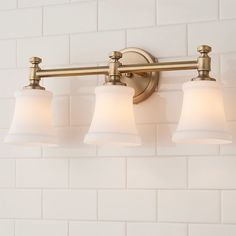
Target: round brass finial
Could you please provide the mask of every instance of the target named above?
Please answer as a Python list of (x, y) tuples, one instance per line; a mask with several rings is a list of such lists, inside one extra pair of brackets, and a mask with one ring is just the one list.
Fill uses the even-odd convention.
[(38, 57), (32, 57), (31, 59), (30, 57), (30, 61), (29, 59), (30, 63), (34, 64), (38, 64), (42, 62), (42, 59)]
[(112, 59), (115, 59), (120, 60), (118, 59), (122, 58), (122, 53), (118, 51), (115, 51), (111, 52), (111, 53), (109, 57)]
[(198, 52), (203, 53), (207, 53), (211, 52), (211, 47), (207, 45), (200, 45), (197, 49)]

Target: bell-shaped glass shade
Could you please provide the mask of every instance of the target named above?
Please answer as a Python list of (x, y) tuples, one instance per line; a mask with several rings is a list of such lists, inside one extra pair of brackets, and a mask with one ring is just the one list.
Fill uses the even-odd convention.
[(220, 144), (231, 143), (231, 135), (228, 133), (224, 109), (222, 92), (219, 83), (215, 81), (191, 81), (183, 84), (183, 89), (184, 95), (183, 100), (182, 111), (177, 129), (172, 138), (173, 141), (177, 143), (185, 143), (208, 144)]
[(96, 99), (95, 109), (92, 122), (89, 130), (85, 137), (84, 142), (88, 144), (105, 145), (112, 145), (135, 146), (141, 144), (141, 140), (137, 132), (134, 116), (133, 109), (133, 101), (134, 89), (129, 87), (118, 85), (107, 85), (103, 86), (100, 86), (95, 89)]
[(19, 91), (15, 95), (16, 99), (15, 108), (13, 119), (9, 132), (5, 139), (5, 143), (28, 145), (56, 145), (56, 140), (52, 124), (52, 93), (48, 91), (35, 89), (24, 89)]

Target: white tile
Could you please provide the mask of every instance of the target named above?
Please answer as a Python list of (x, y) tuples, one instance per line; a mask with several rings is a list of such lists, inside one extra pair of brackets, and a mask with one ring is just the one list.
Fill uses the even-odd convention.
[(199, 45), (203, 44), (207, 44), (211, 46), (214, 53), (218, 53), (235, 51), (236, 49), (235, 41), (236, 39), (236, 21), (234, 20), (231, 20), (227, 21), (221, 21), (204, 23), (194, 24), (189, 24), (188, 29), (188, 46), (189, 54), (196, 54), (196, 47)]
[(18, 0), (18, 6), (21, 7), (29, 7), (44, 6), (56, 4), (68, 3), (70, 1), (68, 0)]
[(94, 146), (84, 144), (83, 141), (84, 137), (87, 132), (89, 127), (68, 127), (66, 128), (58, 128), (57, 130), (57, 134), (59, 145), (59, 147), (47, 147), (43, 148), (43, 156), (46, 157), (62, 157), (69, 158), (67, 157), (91, 156), (95, 156), (96, 154), (96, 147)]
[(209, 224), (211, 225), (205, 224), (204, 225), (198, 224), (193, 224), (189, 226), (189, 236), (200, 236), (198, 235), (205, 236), (232, 236), (236, 235), (236, 226), (234, 225), (223, 225)]
[(225, 144), (220, 146), (220, 153), (223, 155), (235, 155), (236, 153), (236, 123), (234, 122), (228, 122), (228, 129), (230, 133), (232, 136), (232, 143), (230, 144)]
[(76, 35), (72, 35), (71, 38), (71, 62), (74, 63), (92, 63), (108, 61), (109, 59), (109, 53), (116, 50), (119, 50), (125, 47), (125, 35), (124, 31), (112, 31), (110, 32), (103, 32), (89, 33)]
[(0, 158), (31, 158), (40, 157), (41, 155), (41, 148), (39, 147), (29, 147), (25, 146), (13, 145), (6, 144), (4, 143), (4, 139), (7, 134), (7, 130), (0, 130)]
[(187, 180), (186, 173), (186, 158), (164, 158), (129, 158), (127, 164), (127, 179), (129, 188), (185, 188)]
[(55, 221), (37, 220), (20, 220), (16, 221), (15, 230), (15, 236), (33, 236), (31, 235), (38, 236), (50, 236), (54, 235), (59, 236), (67, 236), (68, 228), (67, 222), (63, 221)]
[[(96, 86), (98, 85), (98, 76), (96, 75), (91, 75), (89, 76), (85, 76), (75, 77), (71, 79), (71, 93), (77, 95), (86, 95), (91, 94), (89, 95), (94, 95), (95, 91), (94, 91)], [(82, 65), (86, 67), (88, 66), (92, 66), (90, 65)], [(103, 77), (104, 79), (104, 76)]]
[(115, 147), (102, 146), (98, 147), (98, 155), (101, 156), (150, 156), (154, 156), (156, 153), (156, 149), (155, 145), (156, 139), (156, 125), (149, 124), (151, 125), (137, 125), (138, 132), (141, 137), (141, 142), (143, 143), (139, 146), (133, 147)]
[[(186, 27), (183, 25), (177, 25), (173, 26), (168, 26), (152, 28), (141, 29), (129, 30), (127, 32), (127, 47), (138, 47), (148, 51), (153, 55), (158, 58), (162, 57), (166, 57), (185, 56), (187, 52), (186, 51)], [(175, 39), (173, 42), (173, 38)]]
[(10, 190), (4, 189), (6, 190), (0, 190), (0, 218), (37, 218), (41, 217), (41, 191), (39, 190)]
[(12, 220), (13, 221), (7, 220), (0, 220), (0, 235), (9, 236), (15, 236), (14, 231), (14, 221)]
[(225, 19), (236, 18), (236, 14), (235, 10), (236, 6), (236, 2), (233, 0), (220, 0), (220, 18)]
[(188, 164), (189, 162), (189, 187), (192, 188), (219, 189), (236, 188), (236, 175), (235, 171), (236, 165), (236, 159), (233, 157), (208, 157), (210, 158), (204, 157), (200, 157), (196, 158), (190, 158)]
[[(93, 76), (89, 76), (71, 77), (66, 77), (58, 78), (60, 77), (52, 78), (47, 78), (43, 79), (43, 83), (45, 87), (55, 95), (94, 95), (94, 90), (97, 85), (97, 77), (98, 76), (94, 75)], [(71, 65), (71, 67), (88, 67), (88, 65)]]
[(100, 236), (125, 236), (125, 225), (124, 223), (116, 222), (71, 222), (69, 226), (69, 236), (77, 236), (81, 235), (86, 236), (95, 236), (93, 235)]
[[(178, 91), (173, 91), (169, 92), (156, 92), (151, 95), (148, 99), (134, 106), (134, 112), (137, 124), (138, 123), (154, 123), (159, 122), (163, 123), (170, 122), (177, 122), (179, 119), (180, 114), (182, 105), (182, 92)], [(151, 116), (149, 115), (152, 114)]]
[(1, 113), (0, 120), (0, 128), (9, 128), (11, 124), (11, 121), (13, 117), (15, 104), (15, 100), (11, 98), (3, 98), (5, 99), (0, 99), (0, 106), (2, 111), (5, 111)]
[(63, 5), (55, 6), (45, 7), (44, 12), (44, 34), (48, 35), (59, 34), (73, 33), (82, 32), (95, 31), (97, 27), (97, 23), (96, 10), (97, 6), (95, 1), (85, 2), (87, 1), (76, 4)]
[(157, 3), (157, 23), (160, 24), (171, 24), (184, 23), (200, 21), (204, 21), (217, 20), (218, 16), (218, 1), (216, 0), (205, 0), (204, 3), (204, 8), (201, 1), (195, 0), (158, 0)]
[(12, 68), (16, 66), (16, 42), (13, 40), (4, 40), (0, 41), (0, 52), (1, 50), (0, 59), (0, 68)]
[[(166, 71), (162, 73), (161, 72), (160, 78), (158, 83), (158, 87), (156, 90), (159, 92), (165, 92), (174, 91), (172, 92), (181, 91), (182, 93), (182, 87), (184, 82), (188, 82), (189, 81), (193, 78), (197, 76), (197, 70), (180, 70), (178, 71)], [(220, 80), (220, 69), (219, 56), (217, 55), (211, 55), (211, 69), (210, 76), (216, 79), (217, 81)], [(197, 59), (196, 55), (194, 56), (179, 57), (173, 58), (166, 58), (158, 60), (160, 62), (182, 61), (192, 61)], [(180, 96), (176, 95), (178, 99), (177, 100), (177, 107), (179, 104), (179, 97)], [(197, 52), (197, 47), (195, 49)]]
[[(89, 95), (94, 94), (94, 90), (97, 85), (97, 75), (87, 75), (89, 76), (84, 76), (60, 77), (42, 78), (42, 83), (49, 91), (53, 92), (54, 95), (58, 95), (62, 96), (69, 95), (71, 96), (76, 95)], [(51, 69), (66, 68), (73, 68), (90, 67), (97, 66), (97, 64), (96, 63), (82, 64), (76, 64), (72, 63), (74, 64), (65, 64), (60, 66), (56, 65), (54, 65), (50, 66)]]
[(222, 219), (224, 223), (236, 223), (236, 201), (235, 203), (236, 195), (236, 191), (224, 191), (222, 194)]
[[(82, 76), (64, 77), (58, 78), (60, 77), (54, 78), (49, 78), (51, 79), (45, 78), (43, 82), (43, 83), (48, 90), (52, 91), (54, 95), (68, 95), (72, 96), (85, 95), (94, 95), (94, 91), (98, 80), (97, 75), (90, 75), (88, 76)], [(62, 67), (69, 68), (86, 67), (97, 66), (96, 64), (69, 64)]]
[(138, 27), (151, 26), (155, 25), (155, 0), (128, 0), (130, 1), (122, 0), (118, 1), (114, 0), (100, 0), (98, 6), (98, 22), (100, 30), (117, 29), (131, 28)]
[(33, 8), (35, 9), (27, 9), (17, 10), (5, 11), (1, 12), (0, 17), (0, 38), (11, 38), (28, 37), (37, 36), (41, 35), (42, 29), (42, 13), (41, 9), (37, 8)]
[(158, 217), (159, 221), (163, 222), (167, 221), (168, 222), (188, 222), (201, 223), (199, 222), (208, 223), (218, 223), (220, 219), (220, 196), (218, 191), (184, 190), (161, 190), (158, 194)]
[(138, 221), (154, 221), (156, 218), (156, 195), (155, 191), (149, 190), (128, 190), (124, 191), (120, 190), (105, 190), (99, 191), (98, 200), (98, 216), (99, 220), (108, 220), (133, 221), (131, 220)]
[(148, 236), (146, 235), (153, 236), (158, 236), (156, 235), (165, 236), (174, 236), (172, 235), (179, 236), (187, 236), (187, 226), (183, 224), (171, 224), (165, 223), (167, 224), (161, 223), (128, 223), (127, 226), (127, 236)]
[(175, 131), (177, 127), (177, 125), (171, 124), (160, 124), (159, 126), (158, 124), (157, 135), (157, 154), (161, 156), (164, 155), (172, 155), (170, 156), (177, 155), (181, 155), (179, 156), (188, 155), (215, 155), (219, 153), (219, 146), (217, 145), (213, 145), (185, 144), (177, 144), (172, 141), (172, 136)]
[(68, 126), (69, 124), (69, 109), (70, 111), (69, 97), (59, 96), (54, 96), (53, 99), (53, 124), (56, 126)]
[(74, 188), (125, 188), (125, 158), (115, 158), (111, 159), (107, 158), (80, 158), (78, 159), (70, 160), (70, 187)]
[(45, 88), (53, 93), (53, 95), (67, 95), (71, 94), (71, 78), (69, 77), (61, 77), (63, 78), (57, 77), (53, 78), (53, 77), (51, 78), (43, 78), (43, 85)]
[(232, 87), (236, 87), (236, 80), (235, 76), (236, 72), (236, 68), (234, 66), (236, 62), (236, 54), (234, 53), (230, 53), (226, 54), (222, 54), (220, 58), (221, 63), (220, 64), (220, 69), (221, 73), (220, 78), (221, 76), (221, 82), (222, 82), (224, 86), (229, 87), (234, 86)]
[(24, 85), (25, 86), (29, 84), (28, 76), (29, 72), (28, 69), (3, 69), (5, 70), (0, 70), (0, 79), (1, 83), (4, 83), (4, 86), (0, 86), (0, 97), (7, 98), (12, 97), (14, 96), (16, 91), (22, 89)]
[[(158, 86), (156, 90), (160, 92), (165, 92), (174, 91), (182, 92), (182, 89), (183, 83), (188, 81), (197, 75), (198, 74), (194, 71), (190, 70), (181, 70), (177, 71), (166, 71), (163, 73), (161, 75), (158, 82)], [(174, 58), (159, 60), (159, 62), (174, 61), (194, 60), (197, 58), (191, 57), (182, 57), (180, 58)]]
[(17, 7), (17, 0), (10, 0), (6, 1), (1, 1), (0, 4), (0, 9), (3, 10), (12, 9)]
[(4, 159), (0, 160), (0, 187), (14, 187), (15, 185), (15, 162), (16, 161), (7, 159)]
[(73, 125), (90, 125), (92, 120), (93, 114), (94, 113), (95, 97), (92, 95), (80, 95), (78, 96), (71, 96), (70, 105), (70, 124)]
[(84, 190), (45, 190), (43, 193), (43, 217), (46, 219), (67, 219), (90, 220), (96, 220), (96, 208), (97, 210), (96, 201), (96, 191)]
[(63, 159), (35, 159), (31, 160), (27, 159), (25, 160), (16, 160), (16, 186), (23, 188), (53, 188), (68, 187), (68, 161)]
[(42, 58), (42, 66), (56, 65), (67, 64), (69, 63), (69, 37), (67, 36), (59, 36), (57, 37), (32, 38), (26, 39), (21, 39), (17, 41), (17, 56), (18, 66), (22, 67), (26, 67), (30, 65), (29, 63), (29, 59), (34, 56), (36, 56)]

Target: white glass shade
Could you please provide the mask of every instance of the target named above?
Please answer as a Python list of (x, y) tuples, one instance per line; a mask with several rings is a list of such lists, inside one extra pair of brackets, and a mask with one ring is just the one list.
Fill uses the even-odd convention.
[(88, 144), (105, 145), (116, 145), (133, 146), (141, 144), (141, 140), (137, 132), (133, 111), (133, 98), (134, 92), (133, 88), (117, 85), (108, 85), (106, 86), (100, 86), (95, 89), (96, 99), (95, 109), (92, 122), (89, 130), (85, 137), (84, 142)]
[(187, 143), (210, 144), (218, 144), (231, 143), (231, 136), (228, 132), (226, 122), (224, 109), (222, 92), (219, 83), (212, 81), (191, 81), (183, 84), (183, 89), (184, 95), (183, 100), (182, 111), (179, 123), (177, 129), (172, 138), (173, 141), (177, 143)]
[(16, 99), (15, 108), (13, 119), (9, 132), (5, 139), (6, 143), (16, 144), (35, 145), (55, 145), (56, 143), (55, 136), (53, 131), (52, 120), (52, 93), (44, 90), (32, 89), (25, 89), (18, 91), (15, 95)]

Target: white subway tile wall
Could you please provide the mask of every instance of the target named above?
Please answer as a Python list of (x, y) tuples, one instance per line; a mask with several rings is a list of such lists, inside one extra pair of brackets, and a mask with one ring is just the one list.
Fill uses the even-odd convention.
[(70, 236), (76, 236), (80, 235), (87, 236), (95, 236), (93, 235), (102, 236), (107, 235), (120, 236), (124, 236), (126, 235), (126, 231), (125, 224), (124, 222), (77, 222), (73, 221), (69, 224), (69, 228)]
[[(0, 2), (0, 142), (0, 236), (156, 236), (236, 236), (236, 230), (236, 83), (236, 2), (232, 0), (205, 0), (204, 3), (198, 0), (7, 0)], [(43, 79), (43, 85), (54, 94), (53, 104), (54, 122), (58, 136), (60, 147), (26, 147), (12, 146), (2, 143), (10, 125), (14, 109), (14, 92), (27, 84), (29, 60), (31, 56), (38, 56), (43, 58), (42, 68), (47, 68), (101, 65), (107, 63), (109, 52), (127, 47), (139, 47), (148, 51), (161, 61), (172, 60), (188, 60), (195, 59), (197, 55), (196, 49), (199, 44), (209, 44), (213, 47), (212, 60), (212, 75), (221, 82), (224, 89), (226, 114), (229, 128), (233, 136), (233, 143), (228, 145), (196, 145), (174, 144), (170, 138), (176, 128), (181, 111), (182, 97), (182, 83), (196, 76), (196, 71), (165, 72), (161, 74), (159, 85), (155, 93), (147, 100), (140, 104), (134, 106), (135, 117), (142, 140), (142, 146), (134, 148), (118, 147), (114, 148), (90, 146), (83, 144), (83, 138), (88, 130), (92, 117), (95, 99), (93, 90), (103, 79), (99, 76)]]
[(68, 226), (66, 221), (56, 221), (36, 220), (28, 220), (30, 221), (24, 220), (17, 220), (15, 226), (15, 235), (22, 236), (29, 236), (34, 235), (38, 236), (49, 235), (66, 236), (68, 231)]
[(58, 5), (59, 6), (45, 7), (43, 10), (43, 33), (46, 35), (51, 35), (66, 34), (82, 32), (88, 32), (96, 30), (97, 26), (97, 6), (96, 1), (86, 1), (78, 4)]
[(14, 236), (14, 228), (15, 230), (14, 224), (14, 220), (0, 220), (0, 235), (9, 236)]
[(69, 37), (67, 36), (58, 36), (56, 37), (45, 37), (25, 39), (19, 39), (17, 42), (17, 63), (19, 67), (24, 67), (29, 64), (29, 58), (33, 56), (31, 55), (36, 55), (43, 58), (42, 65), (42, 66), (47, 65), (57, 65), (68, 64), (69, 62)]
[(197, 223), (201, 222), (212, 223), (220, 223), (220, 195), (219, 191), (215, 190), (214, 191), (204, 190), (160, 190), (158, 193), (158, 219), (162, 222), (184, 222)]
[(157, 23), (160, 24), (170, 24), (185, 23), (203, 21), (217, 20), (218, 18), (218, 3), (217, 5), (218, 0), (208, 0), (204, 1), (204, 7), (202, 6), (202, 2), (197, 0), (177, 0), (179, 1), (173, 0), (158, 0), (157, 13)]
[(98, 192), (98, 220), (127, 221), (156, 221), (156, 192), (152, 190), (102, 190)]
[(127, 235), (130, 236), (147, 236), (145, 235), (154, 236), (160, 235), (163, 236), (174, 236), (172, 235), (179, 236), (187, 236), (187, 225), (183, 224), (175, 223), (171, 224), (173, 223), (128, 223), (127, 226)]
[(153, 8), (155, 5), (155, 0), (118, 0), (120, 1), (114, 0), (100, 0), (98, 7), (98, 26), (99, 30), (123, 29), (130, 28), (150, 26), (155, 26), (155, 8)]

